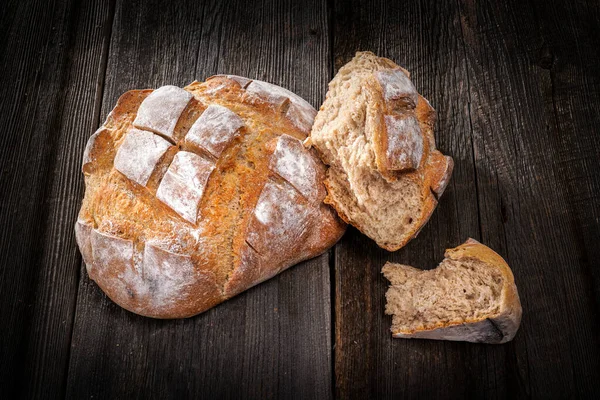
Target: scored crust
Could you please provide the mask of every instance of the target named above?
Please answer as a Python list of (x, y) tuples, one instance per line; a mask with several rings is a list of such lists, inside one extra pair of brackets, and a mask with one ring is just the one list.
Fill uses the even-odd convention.
[[(480, 317), (451, 319), (447, 321), (439, 321), (414, 328), (392, 329), (393, 336), (397, 338), (413, 338), (434, 339), (491, 343), (504, 343), (513, 339), (519, 327), (522, 315), (522, 309), (517, 289), (511, 269), (502, 257), (488, 247), (473, 239), (469, 238), (466, 242), (455, 248), (446, 250), (444, 261), (449, 260), (460, 262), (473, 261), (481, 262), (488, 269), (497, 270), (503, 279), (499, 297), (497, 311), (489, 313)], [(398, 269), (402, 269), (415, 272), (414, 280), (419, 279), (418, 274), (424, 272), (411, 267), (387, 262), (382, 270), (383, 274), (391, 283), (390, 290), (386, 295), (388, 302), (386, 309), (386, 314), (394, 314), (389, 307), (391, 299), (390, 292), (394, 285), (402, 285), (406, 283), (397, 280), (394, 274)], [(428, 285), (427, 281), (423, 280), (420, 285)], [(438, 318), (445, 318), (442, 314)]]
[[(390, 251), (398, 250), (418, 234), (432, 214), (452, 174), (454, 160), (436, 150), (433, 129), (435, 122), (435, 112), (427, 100), (419, 95), (411, 81), (408, 72), (390, 60), (376, 56), (370, 52), (358, 52), (353, 60), (343, 66), (332, 81), (324, 103), (315, 120), (307, 146), (315, 146), (325, 164), (329, 166), (325, 183), (328, 193), (325, 202), (332, 205), (343, 219), (377, 242), (379, 246)], [(389, 194), (397, 193), (409, 186), (411, 195), (404, 198), (413, 205), (414, 210), (410, 211), (391, 201)], [(393, 217), (403, 215), (392, 223), (388, 217)]]
[(202, 82), (194, 82), (183, 89), (172, 86), (151, 90), (134, 90), (123, 94), (103, 125), (89, 140), (84, 153), (82, 169), (86, 183), (86, 192), (75, 228), (76, 239), (90, 276), (113, 301), (132, 312), (156, 318), (181, 318), (198, 314), (301, 261), (322, 254), (341, 237), (346, 227), (332, 209), (323, 203), (326, 192), (323, 184), (325, 168), (313, 151), (303, 147), (301, 140), (306, 138), (316, 111), (305, 101), (289, 91), (268, 83), (235, 76), (217, 75)]

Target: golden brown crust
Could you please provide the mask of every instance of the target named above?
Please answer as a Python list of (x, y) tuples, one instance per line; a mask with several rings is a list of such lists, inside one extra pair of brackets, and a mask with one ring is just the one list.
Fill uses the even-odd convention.
[[(408, 72), (398, 66), (388, 70), (378, 71), (369, 76), (365, 83), (365, 88), (368, 94), (368, 112), (371, 116), (370, 122), (377, 168), (383, 177), (390, 181), (398, 180), (399, 173), (418, 169), (426, 160), (431, 141), (428, 136), (433, 126), (433, 120), (427, 133), (422, 126), (429, 126), (430, 121), (425, 119), (431, 116), (418, 112), (421, 103), (420, 96), (408, 78)], [(408, 87), (397, 88), (391, 93), (386, 93), (386, 87), (393, 85), (399, 79), (406, 79), (400, 84)]]
[[(436, 149), (433, 129), (436, 119), (435, 111), (428, 101), (418, 93), (410, 80), (410, 73), (389, 59), (375, 56), (372, 52), (359, 52), (353, 60), (341, 69), (329, 88), (334, 88), (334, 81), (342, 87), (341, 82), (347, 82), (353, 74), (360, 82), (360, 90), (366, 94), (363, 100), (365, 109), (364, 134), (373, 154), (373, 160), (363, 168), (372, 170), (373, 179), (385, 180), (390, 185), (400, 180), (408, 181), (418, 187), (420, 195), (418, 215), (411, 215), (411, 223), (393, 240), (383, 241), (374, 234), (369, 236), (376, 240), (379, 246), (390, 251), (397, 251), (417, 235), (430, 218), (437, 205), (439, 198), (447, 186), (453, 170), (453, 161), (451, 157), (445, 156)], [(348, 181), (349, 171), (342, 171), (342, 163), (335, 160), (329, 146), (334, 146), (323, 138), (329, 110), (322, 107), (311, 138), (307, 139), (306, 146), (316, 146), (322, 159), (347, 187), (355, 187)], [(343, 198), (337, 199), (332, 182), (326, 180), (325, 185), (329, 192), (324, 202), (333, 206), (341, 218), (366, 234), (371, 228), (354, 219), (344, 211)], [(348, 198), (357, 198), (348, 188), (343, 189), (337, 185), (337, 190), (348, 194)], [(341, 129), (338, 133), (336, 124), (332, 135), (341, 137), (345, 134)], [(353, 154), (353, 160), (358, 163), (359, 156)], [(368, 65), (371, 69), (359, 67), (362, 63)], [(330, 93), (338, 93), (330, 89), (326, 102), (330, 99)], [(369, 159), (367, 151), (363, 151), (364, 159)], [(333, 114), (333, 118), (339, 118), (339, 107), (338, 112)], [(347, 117), (355, 122), (353, 114)], [(378, 199), (371, 198), (377, 205)], [(357, 101), (353, 98), (347, 101)], [(359, 209), (363, 205), (359, 202)]]
[[(522, 310), (517, 289), (512, 271), (504, 259), (490, 248), (473, 239), (469, 238), (462, 244), (454, 248), (446, 250), (445, 257), (454, 261), (469, 260), (478, 260), (501, 272), (503, 279), (502, 297), (500, 301), (501, 305), (497, 313), (488, 315), (483, 318), (475, 318), (430, 324), (426, 327), (402, 330), (392, 330), (393, 336), (400, 338), (421, 338), (470, 341), (492, 343), (504, 343), (513, 339), (520, 325)], [(387, 263), (382, 270), (387, 277), (387, 269), (395, 267), (392, 263)]]
[(510, 269), (510, 268), (504, 259), (498, 254), (490, 248), (471, 238), (468, 238), (464, 243), (454, 248), (446, 250), (445, 257), (450, 259), (457, 260), (464, 258), (474, 258), (496, 267), (504, 271), (505, 275), (510, 278), (510, 282), (514, 282), (514, 278)]
[[(423, 204), (421, 210), (421, 214), (413, 228), (405, 233), (404, 239), (398, 244), (393, 246), (379, 245), (389, 251), (396, 251), (403, 247), (411, 240), (417, 237), (431, 217), (437, 206), (439, 198), (445, 189), (453, 170), (453, 159), (436, 150), (433, 130), (436, 120), (435, 111), (426, 99), (417, 93), (418, 99), (415, 109), (415, 113), (423, 139), (423, 152), (424, 156), (420, 158), (418, 169), (411, 171), (391, 170), (385, 166), (380, 171), (387, 180), (397, 180), (399, 176), (421, 182)], [(380, 136), (387, 137), (387, 131)]]
[(417, 223), (415, 225), (414, 229), (409, 231), (406, 235), (405, 239), (400, 245), (388, 250), (391, 251), (395, 251), (401, 248), (405, 245), (411, 240), (417, 237), (421, 231), (425, 226), (433, 214), (436, 208), (438, 203), (436, 197), (430, 192), (428, 193), (423, 193), (424, 200), (422, 206), (422, 212)]
[(519, 326), (522, 315), (522, 309), (517, 289), (512, 271), (504, 259), (498, 254), (490, 248), (471, 238), (469, 238), (466, 242), (455, 248), (446, 251), (445, 257), (456, 260), (472, 258), (480, 260), (501, 270), (504, 278), (504, 287), (502, 293), (503, 298), (502, 303), (502, 307), (496, 316), (490, 316), (490, 319), (506, 333), (502, 343), (512, 339), (516, 333)]
[[(311, 151), (303, 150), (302, 156), (317, 171), (304, 182), (295, 178), (294, 153), (287, 176), (293, 184), (273, 171), (270, 162), (282, 133), (296, 150), (308, 133), (307, 125), (316, 112), (308, 103), (284, 89), (269, 84), (240, 77), (216, 76), (203, 83), (194, 82), (184, 89), (169, 87), (166, 100), (176, 110), (162, 110), (158, 90), (144, 111), (143, 125), (135, 125), (136, 113), (143, 101), (153, 94), (152, 90), (126, 92), (86, 147), (82, 169), (86, 179), (86, 191), (76, 228), (78, 242), (85, 256), (91, 276), (112, 300), (130, 311), (157, 318), (177, 318), (195, 315), (274, 275), (299, 261), (318, 255), (334, 244), (344, 232), (345, 226), (330, 208), (322, 203), (326, 189), (310, 190), (322, 186), (324, 167)], [(157, 130), (156, 134), (173, 144), (165, 153), (144, 153), (145, 142), (156, 140), (146, 134), (137, 141), (139, 148), (124, 149), (118, 171), (114, 166), (114, 160), (128, 134), (147, 126)], [(272, 230), (276, 228), (284, 229), (295, 241), (293, 245), (274, 248), (260, 241), (277, 239)], [(285, 205), (302, 208), (306, 215), (302, 225), (294, 224)], [(257, 206), (263, 211), (259, 218), (278, 210), (289, 222), (257, 220)], [(177, 118), (177, 122), (151, 119), (164, 112), (165, 118)], [(272, 199), (264, 194), (268, 187), (276, 187)], [(186, 135), (194, 131), (194, 141), (186, 140)], [(200, 118), (210, 108), (210, 117)]]

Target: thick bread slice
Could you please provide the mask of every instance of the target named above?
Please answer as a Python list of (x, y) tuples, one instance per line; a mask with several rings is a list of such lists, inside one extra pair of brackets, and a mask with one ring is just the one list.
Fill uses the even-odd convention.
[(75, 228), (76, 238), (90, 276), (113, 301), (132, 312), (156, 318), (180, 318), (198, 314), (299, 262), (323, 253), (341, 237), (346, 227), (332, 208), (323, 203), (326, 192), (324, 185), (325, 168), (315, 152), (302, 146), (317, 111), (301, 98), (284, 89), (268, 83), (235, 76), (214, 76), (203, 83), (195, 82), (183, 89), (169, 86), (155, 90), (129, 91), (122, 96), (104, 124), (89, 140), (83, 158), (86, 193)]
[(329, 167), (325, 183), (328, 193), (325, 202), (334, 206), (340, 216), (377, 242), (379, 246), (391, 251), (397, 250), (415, 237), (431, 215), (450, 178), (454, 161), (436, 150), (433, 132), (435, 112), (426, 99), (419, 95), (409, 78), (409, 73), (388, 59), (378, 57), (369, 52), (359, 52), (349, 63), (342, 67), (330, 84), (326, 98), (317, 115), (309, 138), (304, 144), (316, 147), (322, 159)]
[(445, 258), (436, 269), (423, 271), (406, 265), (387, 263), (382, 270), (383, 274), (392, 283), (386, 294), (386, 314), (392, 315), (392, 332), (394, 337), (435, 339), (489, 343), (504, 343), (513, 339), (520, 325), (522, 310), (512, 271), (502, 257), (486, 246), (472, 239), (468, 239), (465, 243), (455, 248), (446, 250)]

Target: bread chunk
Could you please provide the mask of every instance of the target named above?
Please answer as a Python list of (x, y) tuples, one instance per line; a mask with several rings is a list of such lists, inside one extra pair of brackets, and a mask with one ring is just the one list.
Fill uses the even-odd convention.
[(75, 228), (76, 238), (90, 277), (117, 304), (135, 313), (156, 318), (183, 318), (200, 313), (302, 261), (323, 253), (341, 237), (346, 226), (333, 209), (323, 202), (326, 192), (323, 184), (325, 168), (315, 152), (302, 146), (317, 110), (293, 93), (272, 84), (235, 76), (214, 76), (203, 82), (195, 82), (184, 88), (168, 86), (154, 90), (135, 90), (123, 94), (103, 125), (90, 139), (84, 152), (82, 170), (85, 176), (86, 192)]
[(520, 325), (522, 310), (512, 271), (502, 257), (486, 246), (472, 239), (468, 239), (465, 243), (453, 249), (446, 250), (445, 258), (435, 270), (420, 270), (406, 265), (387, 263), (382, 270), (383, 274), (392, 283), (386, 294), (386, 314), (392, 315), (392, 332), (395, 338), (417, 338), (490, 343), (504, 343), (513, 339)]
[(415, 237), (431, 215), (450, 178), (454, 161), (436, 150), (433, 132), (435, 113), (428, 101), (418, 94), (409, 77), (409, 73), (388, 59), (378, 57), (369, 52), (359, 52), (349, 63), (342, 67), (330, 84), (326, 98), (317, 115), (307, 145), (315, 147), (325, 164), (329, 166), (325, 183), (328, 193), (325, 202), (332, 205), (344, 220), (355, 226), (383, 248), (392, 251), (398, 250)]

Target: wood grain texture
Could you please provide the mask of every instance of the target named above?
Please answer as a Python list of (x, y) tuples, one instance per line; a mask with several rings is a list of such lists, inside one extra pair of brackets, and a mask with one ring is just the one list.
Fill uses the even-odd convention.
[(3, 329), (0, 350), (0, 397), (59, 398), (64, 396), (65, 385), (81, 258), (76, 248), (72, 231), (84, 184), (79, 175), (81, 155), (86, 141), (79, 133), (89, 130), (96, 123), (93, 119), (94, 100), (106, 25), (110, 12), (108, 5), (99, 2), (58, 1), (53, 3), (41, 2), (34, 4), (23, 2), (3, 3), (1, 46), (3, 71), (1, 75), (0, 118), (0, 157), (2, 168), (0, 180), (1, 212), (0, 292), (3, 299), (0, 303), (1, 316), (8, 329)]
[[(441, 150), (453, 156), (458, 168), (433, 218), (418, 238), (396, 254), (384, 253), (353, 232), (336, 249), (336, 351), (335, 356), (337, 396), (362, 398), (370, 394), (409, 397), (597, 397), (600, 377), (598, 330), (598, 173), (598, 115), (590, 110), (597, 107), (598, 75), (591, 64), (597, 57), (597, 11), (581, 5), (555, 6), (515, 2), (508, 4), (460, 2), (448, 5), (422, 1), (417, 5), (362, 4), (338, 3), (334, 17), (336, 68), (349, 59), (355, 50), (373, 50), (393, 58), (412, 72), (417, 87), (439, 112), (436, 139)], [(480, 239), (503, 255), (512, 267), (523, 303), (524, 319), (516, 340), (502, 347), (414, 340), (392, 340), (389, 333), (390, 319), (383, 316), (386, 282), (378, 273), (385, 260), (400, 261), (424, 268), (434, 267), (442, 257), (444, 247), (453, 247), (471, 236)]]
[[(438, 146), (443, 153), (453, 155), (455, 162), (454, 175), (429, 223), (425, 226), (417, 238), (400, 251), (392, 253), (382, 250), (355, 230), (350, 231), (336, 248), (335, 273), (336, 296), (335, 323), (336, 350), (335, 355), (336, 395), (342, 398), (363, 398), (375, 393), (384, 396), (443, 398), (453, 392), (458, 398), (470, 392), (481, 396), (494, 381), (493, 366), (487, 366), (498, 351), (483, 346), (478, 348), (462, 343), (392, 340), (390, 331), (391, 317), (383, 315), (387, 282), (380, 272), (386, 260), (432, 269), (443, 257), (444, 249), (460, 243), (467, 237), (479, 238), (479, 221), (468, 103), (468, 90), (464, 54), (457, 51), (461, 46), (460, 37), (453, 33), (460, 32), (458, 9), (439, 2), (405, 5), (386, 2), (365, 4), (337, 3), (334, 18), (334, 49), (337, 69), (359, 50), (370, 50), (394, 60), (410, 71), (417, 90), (430, 100), (439, 115), (435, 133)], [(479, 380), (471, 379), (474, 371), (484, 371)]]
[[(0, 332), (0, 398), (175, 398), (188, 397), (219, 398), (437, 398), (598, 398), (600, 393), (600, 191), (600, 5), (587, 1), (440, 2), (431, 0), (413, 2), (317, 0), (303, 3), (282, 0), (186, 2), (102, 0), (5, 1), (0, 2), (0, 315), (6, 327)], [(352, 228), (332, 253), (298, 266), (197, 317), (178, 321), (159, 321), (133, 315), (113, 304), (87, 276), (74, 240), (73, 226), (83, 193), (80, 160), (86, 141), (125, 90), (172, 84), (181, 86), (217, 73), (235, 73), (283, 85), (319, 107), (333, 73), (359, 50), (369, 50), (393, 59), (411, 71), (416, 87), (438, 111), (437, 146), (455, 159), (455, 172), (436, 212), (418, 237), (397, 253), (388, 253)], [(524, 308), (523, 324), (513, 343), (497, 346), (390, 338), (391, 318), (383, 314), (387, 282), (379, 272), (386, 260), (432, 269), (443, 257), (443, 250), (461, 243), (469, 236), (488, 244), (506, 258), (513, 269)]]
[[(113, 304), (88, 277), (83, 269), (81, 276), (66, 397), (127, 398), (330, 398), (332, 385), (329, 273), (328, 256), (324, 255), (295, 267), (197, 317), (176, 321), (158, 321), (134, 315)], [(288, 88), (318, 106), (330, 73), (325, 2), (315, 2), (299, 7), (290, 2), (267, 2), (256, 4), (244, 2), (174, 2), (170, 3), (118, 1), (106, 72), (106, 82), (101, 114), (103, 119), (121, 94), (129, 89), (153, 87), (169, 84), (183, 86), (196, 79), (200, 80), (217, 73), (232, 73), (268, 81)]]
[[(516, 3), (478, 7), (461, 4), (464, 37), (469, 67), (472, 109), (479, 111), (472, 114), (479, 192), (479, 202), (482, 213), (482, 239), (498, 248), (513, 268), (523, 301), (524, 315), (520, 339), (512, 343), (523, 382), (516, 394), (540, 397), (597, 397), (599, 389), (600, 367), (600, 344), (598, 340), (598, 312), (592, 283), (589, 277), (593, 269), (583, 261), (586, 256), (585, 243), (577, 233), (587, 222), (578, 219), (573, 212), (580, 194), (587, 191), (587, 185), (597, 185), (598, 175), (574, 166), (568, 170), (561, 170), (565, 164), (558, 153), (566, 151), (575, 156), (581, 141), (574, 117), (563, 114), (555, 107), (548, 107), (547, 93), (557, 90), (549, 86), (547, 65), (540, 57), (540, 51), (549, 51), (556, 55), (556, 61), (550, 68), (551, 74), (562, 74), (567, 65), (577, 65), (574, 69), (577, 75), (590, 76), (591, 71), (568, 46), (562, 47), (562, 39), (539, 30), (540, 23), (561, 31), (566, 21), (590, 26), (590, 30), (571, 33), (570, 38), (587, 42), (589, 35), (597, 36), (592, 29), (593, 14), (568, 17), (567, 9), (562, 10), (560, 19), (551, 20), (551, 5), (545, 4), (536, 5)], [(598, 92), (598, 87), (589, 86), (582, 90), (561, 94), (561, 101), (583, 103), (578, 97)], [(581, 176), (582, 189), (570, 188), (563, 179), (574, 172)], [(598, 230), (597, 199), (590, 195), (587, 205)], [(587, 115), (589, 123), (598, 126), (598, 116)], [(563, 129), (555, 124), (559, 122), (573, 124), (572, 129)], [(494, 228), (494, 222), (501, 220), (503, 226)], [(546, 14), (536, 13), (540, 5)], [(493, 48), (484, 43), (496, 43)], [(490, 26), (498, 27), (492, 30), (484, 28)]]

